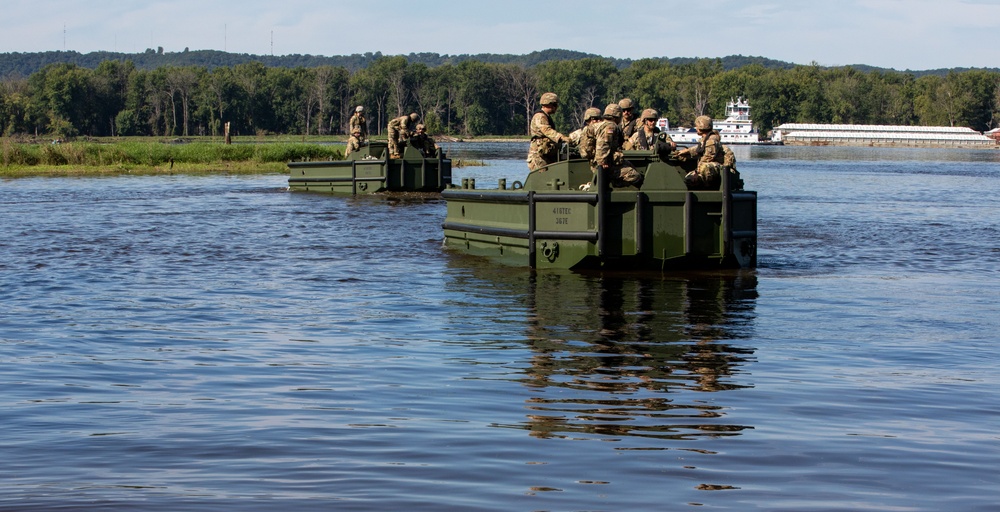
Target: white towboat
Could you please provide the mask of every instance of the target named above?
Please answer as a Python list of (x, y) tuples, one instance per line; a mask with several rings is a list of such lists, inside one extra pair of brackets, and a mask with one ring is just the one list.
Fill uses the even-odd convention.
[[(728, 101), (726, 108), (726, 118), (722, 120), (713, 120), (713, 128), (720, 133), (722, 144), (755, 144), (774, 143), (769, 141), (765, 142), (760, 140), (758, 132), (754, 129), (750, 113), (750, 105), (744, 98)], [(694, 128), (686, 128), (680, 127), (671, 129), (667, 118), (660, 118), (657, 123), (662, 132), (667, 133), (675, 142), (698, 143), (699, 136)]]

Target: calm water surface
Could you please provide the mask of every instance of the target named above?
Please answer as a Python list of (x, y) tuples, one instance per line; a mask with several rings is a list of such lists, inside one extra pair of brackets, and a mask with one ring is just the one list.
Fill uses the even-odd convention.
[[(1000, 151), (742, 147), (736, 150), (747, 187), (759, 191), (760, 269), (735, 274), (578, 274), (503, 267), (441, 249), (444, 203), (438, 199), (342, 198), (287, 192), (285, 175), (17, 179), (0, 182), (0, 510), (583, 510), (996, 511), (1000, 505), (1000, 358), (997, 354), (1000, 328)], [(473, 176), (481, 188), (524, 177), (523, 148), (516, 144), (451, 144), (450, 154), (490, 164), (456, 170), (455, 180)]]

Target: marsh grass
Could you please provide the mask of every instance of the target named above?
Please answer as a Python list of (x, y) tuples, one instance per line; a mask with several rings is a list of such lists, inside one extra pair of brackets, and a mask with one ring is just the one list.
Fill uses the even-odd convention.
[(229, 169), (244, 173), (260, 168), (262, 172), (271, 172), (275, 169), (284, 169), (287, 162), (294, 161), (340, 159), (343, 153), (339, 146), (307, 143), (281, 142), (226, 144), (213, 142), (167, 143), (156, 141), (127, 140), (116, 142), (70, 142), (59, 144), (37, 144), (16, 142), (4, 137), (0, 143), (0, 175), (17, 176), (40, 174), (106, 174), (118, 172), (161, 172), (165, 170), (176, 172), (210, 172)]
[(452, 168), (474, 167), (485, 166), (488, 165), (482, 160), (455, 159), (452, 162)]

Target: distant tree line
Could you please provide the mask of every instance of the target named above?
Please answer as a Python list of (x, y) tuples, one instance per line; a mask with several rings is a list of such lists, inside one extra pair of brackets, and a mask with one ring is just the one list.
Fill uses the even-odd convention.
[[(226, 52), (214, 50), (200, 50), (190, 51), (186, 48), (181, 52), (166, 52), (161, 46), (155, 49), (149, 48), (141, 53), (127, 53), (102, 51), (83, 54), (73, 51), (57, 51), (22, 53), (0, 53), (0, 78), (13, 75), (28, 76), (50, 64), (67, 63), (93, 69), (106, 60), (131, 61), (137, 69), (150, 70), (167, 66), (183, 67), (188, 66), (200, 66), (211, 70), (217, 67), (230, 67), (255, 61), (260, 62), (268, 67), (317, 67), (321, 66), (344, 67), (352, 72), (367, 67), (384, 56), (381, 52), (333, 56), (291, 54), (276, 56)], [(468, 61), (492, 64), (517, 64), (527, 67), (554, 60), (578, 60), (586, 58), (604, 58), (597, 55), (561, 49), (548, 49), (519, 55), (509, 54), (468, 54), (454, 55), (431, 53), (411, 53), (405, 56), (409, 63), (435, 67), (448, 64), (455, 65)], [(752, 64), (760, 64), (769, 68), (793, 68), (794, 64), (761, 57), (735, 55), (720, 58), (726, 70), (743, 67)], [(654, 60), (675, 65), (691, 63), (699, 59), (682, 57), (671, 58), (663, 57)], [(619, 69), (630, 66), (632, 59), (608, 59)], [(942, 74), (939, 69), (920, 73)]]
[(390, 118), (410, 112), (419, 113), (431, 132), (464, 136), (524, 134), (541, 92), (554, 91), (562, 100), (554, 119), (560, 129), (567, 132), (578, 126), (584, 109), (630, 97), (642, 108), (655, 108), (674, 125), (689, 125), (698, 114), (720, 117), (729, 98), (744, 97), (750, 101), (756, 126), (763, 131), (786, 122), (968, 126), (981, 132), (1000, 124), (1000, 71), (975, 69), (917, 76), (913, 73), (846, 67), (786, 66), (756, 61), (730, 68), (720, 59), (690, 59), (677, 63), (660, 58), (626, 62), (598, 57), (541, 60), (531, 65), (521, 62), (485, 62), (473, 59), (431, 65), (401, 56), (377, 56), (362, 67), (330, 65), (275, 67), (255, 59), (232, 65), (167, 65), (142, 70), (131, 60), (105, 59), (92, 68), (68, 62), (52, 62), (25, 77), (14, 73), (0, 79), (0, 131), (3, 135), (108, 136), (154, 135), (159, 136), (221, 135), (223, 123), (229, 122), (233, 134), (342, 134), (356, 105), (365, 105), (373, 133), (381, 133)]

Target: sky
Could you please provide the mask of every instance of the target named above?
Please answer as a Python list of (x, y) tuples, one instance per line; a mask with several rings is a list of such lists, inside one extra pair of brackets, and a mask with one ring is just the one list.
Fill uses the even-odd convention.
[(833, 66), (860, 64), (910, 71), (955, 67), (1000, 68), (1000, 0), (700, 0), (647, 2), (488, 0), (425, 0), (421, 2), (274, 0), (128, 0), (84, 2), (77, 0), (5, 0), (0, 19), (0, 53), (54, 51), (139, 53), (160, 47), (166, 52), (213, 50), (261, 55), (309, 54), (330, 56), (374, 52), (392, 55), (426, 52), (451, 55), (489, 53), (520, 55), (548, 49), (566, 49), (615, 58), (756, 56), (794, 63)]

